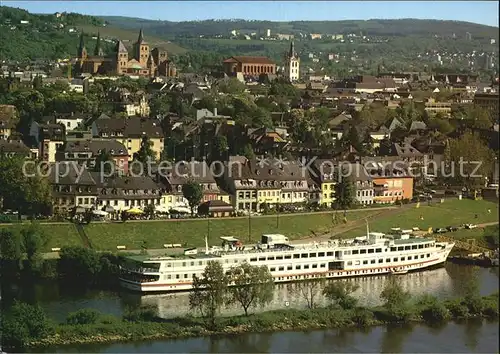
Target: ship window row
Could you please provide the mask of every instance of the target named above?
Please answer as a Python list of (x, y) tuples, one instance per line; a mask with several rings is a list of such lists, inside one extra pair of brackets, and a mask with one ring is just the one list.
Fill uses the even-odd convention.
[[(193, 261), (187, 262), (186, 261), (179, 264), (183, 267), (190, 266), (195, 266), (197, 264), (199, 266), (203, 266), (204, 264), (204, 262), (203, 261), (199, 261), (197, 262)], [(172, 267), (173, 264), (169, 262), (168, 264), (167, 262), (167, 267)]]
[[(173, 274), (164, 275), (164, 279), (169, 279), (167, 280), (174, 279), (178, 279), (176, 280), (183, 279), (193, 279), (197, 274), (193, 273), (194, 274), (179, 274), (171, 275)], [(200, 276), (200, 274), (199, 273), (198, 276)]]
[[(405, 257), (396, 257), (392, 258), (392, 262), (399, 262), (409, 260), (415, 260), (427, 258), (430, 258), (430, 254), (429, 253), (425, 254), (417, 255)], [(316, 264), (295, 265), (295, 270), (305, 270), (322, 268), (326, 268), (326, 263)], [(186, 274), (179, 274), (171, 275), (173, 274), (164, 275), (164, 279), (175, 279), (179, 280), (182, 279), (192, 279), (197, 275), (194, 273), (190, 274), (184, 273)], [(287, 265), (289, 266), (269, 267), (271, 272), (281, 271), (285, 271), (285, 267), (287, 271), (293, 270), (293, 266)], [(384, 263), (384, 261), (381, 257), (380, 259), (364, 260), (362, 262), (363, 265), (374, 264), (378, 263), (379, 264)], [(354, 265), (360, 265), (362, 261), (354, 261)], [(353, 265), (353, 261), (348, 261), (347, 263), (348, 267)], [(385, 263), (391, 263), (391, 258), (386, 258)]]
[[(208, 262), (200, 261), (193, 261), (189, 262), (183, 262), (179, 264), (179, 265), (183, 267), (190, 266), (192, 267), (196, 265), (199, 266), (204, 266), (209, 263)], [(226, 259), (225, 258), (224, 263), (237, 263), (240, 261), (237, 259), (235, 259), (231, 261), (230, 259)], [(172, 263), (167, 263), (167, 267), (172, 267)], [(217, 260), (220, 262), (222, 262), (222, 260)]]
[[(337, 251), (333, 252), (325, 252), (303, 253), (290, 255), (286, 255), (250, 258), (250, 262), (263, 261), (270, 261), (288, 259), (296, 259), (309, 258), (324, 257), (325, 255), (328, 257), (339, 257), (342, 253), (342, 251)], [(433, 244), (429, 243), (425, 244), (413, 245), (394, 247), (390, 247), (390, 252), (411, 250), (422, 249), (432, 247)], [(343, 251), (343, 255), (351, 255), (381, 253), (383, 248), (377, 248), (375, 249), (371, 248), (369, 249), (349, 250)], [(186, 261), (181, 263), (181, 267), (191, 266), (191, 267), (196, 265), (200, 266), (204, 266), (206, 262), (200, 261), (192, 261), (188, 262)], [(166, 267), (172, 267), (172, 263), (168, 262)], [(228, 263), (231, 261), (227, 258), (224, 263)], [(238, 259), (234, 259), (233, 263), (238, 263)]]
[(411, 245), (395, 247), (391, 247), (390, 250), (392, 252), (399, 251), (403, 251), (421, 249), (428, 248), (433, 246), (433, 244), (429, 243), (426, 244), (412, 245)]
[[(417, 260), (419, 259), (419, 255), (413, 255), (415, 256), (400, 257), (402, 258), (394, 257), (392, 260), (392, 262), (404, 261), (409, 260)], [(363, 260), (362, 263), (363, 265), (374, 264), (379, 263), (377, 264), (384, 263), (384, 260), (384, 259), (381, 258), (377, 260), (374, 259), (370, 260)], [(430, 254), (420, 254), (420, 259), (426, 258), (430, 258)], [(354, 265), (361, 265), (361, 261), (357, 260), (359, 261), (354, 261)], [(351, 266), (353, 265), (353, 261), (348, 261), (346, 265)], [(391, 258), (386, 258), (385, 261), (386, 263), (390, 263), (391, 262)]]
[[(318, 257), (326, 257), (324, 256), (333, 257), (334, 255), (337, 257), (341, 255), (341, 251), (337, 251), (333, 252), (323, 252), (305, 253), (301, 253), (290, 255), (271, 256), (263, 257), (258, 257), (250, 258), (250, 262), (263, 261), (268, 261), (293, 259), (315, 258)], [(348, 253), (343, 253), (346, 254)]]
[[(369, 254), (378, 253), (382, 253), (382, 248), (378, 248), (374, 249), (375, 248), (369, 248), (371, 249), (366, 249), (352, 250), (352, 254), (354, 255), (361, 254)], [(344, 255), (351, 255), (351, 251), (344, 251)]]
[[(295, 270), (299, 270), (303, 269), (306, 270), (311, 269), (326, 268), (326, 263), (321, 263), (323, 264), (316, 264), (308, 265), (310, 264), (302, 265), (295, 265)], [(285, 271), (285, 267), (284, 266), (280, 266), (282, 267), (271, 267), (269, 268), (270, 272), (283, 271)], [(286, 270), (288, 271), (293, 270), (293, 266), (289, 265), (290, 266), (286, 266)]]

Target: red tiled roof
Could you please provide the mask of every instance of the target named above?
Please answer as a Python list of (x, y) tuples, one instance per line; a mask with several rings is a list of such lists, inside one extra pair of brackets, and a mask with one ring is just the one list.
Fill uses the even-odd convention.
[(232, 63), (236, 62), (248, 64), (276, 64), (270, 60), (270, 59), (266, 57), (254, 56), (234, 56), (225, 60), (224, 59), (224, 63)]

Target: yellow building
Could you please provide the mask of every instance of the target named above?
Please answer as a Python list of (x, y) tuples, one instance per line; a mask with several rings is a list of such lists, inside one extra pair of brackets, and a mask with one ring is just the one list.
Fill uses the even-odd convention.
[(164, 139), (162, 130), (159, 122), (153, 119), (136, 117), (125, 118), (109, 119), (104, 118), (98, 119), (92, 124), (92, 133), (94, 137), (98, 137), (104, 139), (114, 139), (121, 143), (128, 149), (129, 161), (133, 159), (134, 154), (140, 150), (141, 144), (145, 136), (152, 142), (151, 149), (155, 152), (156, 158), (159, 158), (164, 148)]
[(266, 204), (271, 205), (277, 204), (281, 202), (280, 201), (281, 189), (271, 189), (263, 190), (265, 189), (261, 189), (257, 191), (257, 201), (258, 205)]
[(319, 198), (316, 198), (317, 203), (324, 206), (331, 207), (336, 200), (335, 193), (335, 186), (337, 182), (337, 173), (336, 175), (337, 162), (330, 160), (322, 159), (318, 159), (313, 162), (311, 167), (310, 174), (310, 179), (320, 188), (315, 194), (319, 194)]
[(335, 183), (331, 181), (325, 181), (321, 183), (321, 193), (320, 202), (318, 202), (322, 205), (331, 206), (335, 201), (336, 200), (335, 195)]
[(0, 122), (0, 140), (8, 140), (11, 135), (12, 131), (11, 127), (8, 126), (3, 124), (3, 122)]
[(65, 127), (60, 124), (56, 124), (48, 123), (48, 124), (33, 122), (31, 125), (29, 134), (35, 143), (38, 150), (38, 156), (43, 160), (49, 162), (56, 162), (56, 151), (64, 144), (65, 138)]

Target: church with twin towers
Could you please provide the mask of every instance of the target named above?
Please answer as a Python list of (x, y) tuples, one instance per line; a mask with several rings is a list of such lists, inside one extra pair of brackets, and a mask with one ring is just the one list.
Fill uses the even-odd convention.
[(75, 62), (75, 72), (81, 74), (86, 73), (94, 75), (122, 75), (152, 77), (159, 76), (176, 76), (176, 70), (174, 64), (168, 60), (168, 53), (156, 47), (151, 50), (149, 45), (145, 39), (143, 31), (141, 28), (137, 39), (130, 51), (121, 40), (117, 41), (113, 52), (105, 55), (101, 47), (101, 36), (98, 32), (95, 49), (89, 54), (84, 42), (84, 34), (82, 33), (80, 37), (80, 41)]

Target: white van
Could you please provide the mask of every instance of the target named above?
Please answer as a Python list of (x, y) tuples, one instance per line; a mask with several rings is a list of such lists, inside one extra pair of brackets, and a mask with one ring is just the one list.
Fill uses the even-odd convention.
[(276, 244), (284, 244), (288, 245), (289, 244), (289, 240), (288, 238), (281, 234), (263, 234), (261, 240), (261, 244), (264, 245), (274, 246)]

